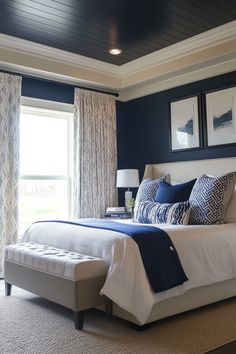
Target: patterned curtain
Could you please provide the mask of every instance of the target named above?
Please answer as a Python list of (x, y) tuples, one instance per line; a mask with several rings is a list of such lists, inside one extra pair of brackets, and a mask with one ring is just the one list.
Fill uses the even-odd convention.
[(0, 73), (0, 278), (3, 277), (3, 270), (4, 248), (10, 244), (16, 242), (17, 238), (18, 214), (18, 189), (19, 167), (19, 117), (20, 107), (21, 85), (21, 77), (3, 73)]
[(75, 149), (74, 160), (74, 218), (91, 217), (99, 217), (103, 216), (107, 206), (117, 206), (116, 175), (117, 165), (116, 132), (116, 122), (115, 99), (113, 96), (87, 90), (75, 89), (75, 105), (74, 128), (74, 145)]

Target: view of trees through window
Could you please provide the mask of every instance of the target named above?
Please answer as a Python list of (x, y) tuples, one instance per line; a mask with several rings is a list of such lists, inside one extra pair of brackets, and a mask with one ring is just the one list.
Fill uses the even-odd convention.
[(33, 221), (51, 219), (64, 219), (70, 217), (71, 189), (71, 165), (70, 161), (71, 125), (71, 113), (22, 106), (20, 120), (20, 179), (19, 202), (19, 216), (20, 236)]

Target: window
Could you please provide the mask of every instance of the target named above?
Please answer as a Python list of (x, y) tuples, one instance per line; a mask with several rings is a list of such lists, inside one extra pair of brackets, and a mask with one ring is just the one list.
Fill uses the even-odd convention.
[(56, 110), (39, 108), (26, 106), (22, 106), (20, 120), (20, 179), (19, 202), (19, 230), (21, 235), (30, 224), (35, 221), (40, 220), (60, 218), (64, 219), (70, 217), (71, 211), (71, 159), (72, 153), (71, 149), (72, 139), (72, 113)]

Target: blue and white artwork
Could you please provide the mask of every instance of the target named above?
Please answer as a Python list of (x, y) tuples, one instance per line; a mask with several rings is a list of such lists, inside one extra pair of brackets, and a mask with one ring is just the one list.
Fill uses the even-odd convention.
[(170, 108), (171, 112), (171, 150), (174, 151), (186, 149), (198, 148), (200, 146), (199, 133), (198, 103), (198, 96), (193, 97), (174, 102), (171, 102)]
[(181, 127), (181, 125), (178, 129), (179, 132), (181, 132), (185, 133), (189, 135), (193, 135), (194, 134), (193, 123), (193, 117), (191, 118), (186, 122), (188, 123), (183, 124), (185, 125)]
[(206, 94), (207, 135), (207, 142), (208, 146), (236, 143), (236, 119), (235, 115), (236, 109), (236, 87), (232, 87), (234, 88), (230, 88), (209, 93)]
[(222, 115), (217, 116), (213, 116), (213, 130), (222, 129), (226, 127), (232, 126), (233, 122), (233, 118), (232, 109), (231, 109), (226, 112), (221, 114)]

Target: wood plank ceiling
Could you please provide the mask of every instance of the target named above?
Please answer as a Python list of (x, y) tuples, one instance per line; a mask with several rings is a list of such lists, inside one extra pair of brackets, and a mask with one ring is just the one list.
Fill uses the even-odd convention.
[[(121, 65), (150, 53), (211, 29), (236, 19), (236, 0), (112, 0), (0, 0), (0, 32), (6, 34), (29, 40), (117, 65)], [(123, 53), (115, 57), (109, 54), (109, 48), (121, 48)]]

